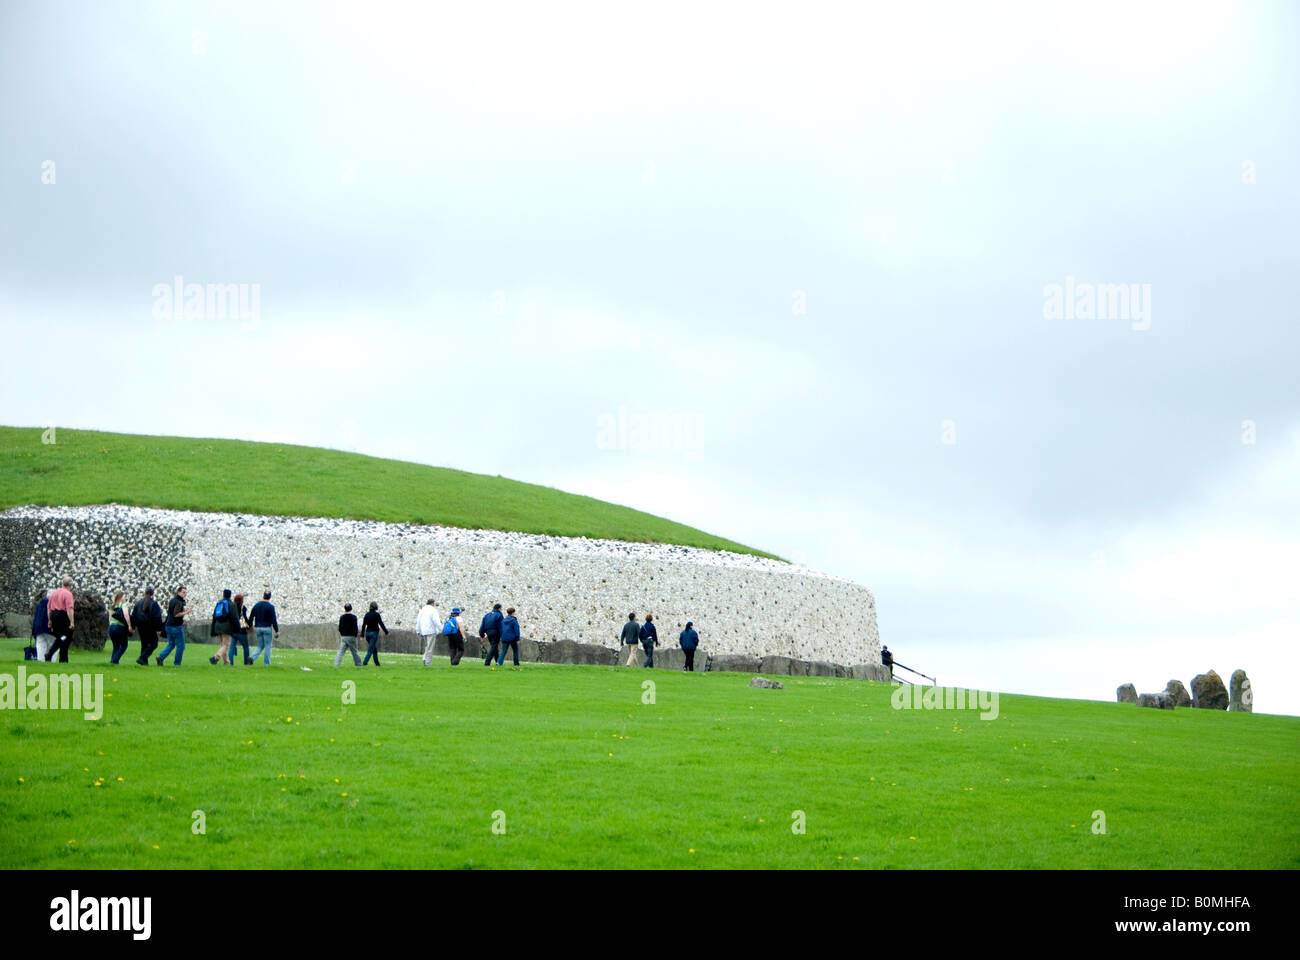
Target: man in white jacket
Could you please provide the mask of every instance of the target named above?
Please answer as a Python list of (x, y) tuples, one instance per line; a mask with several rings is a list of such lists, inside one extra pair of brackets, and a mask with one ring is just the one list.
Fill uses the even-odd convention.
[(430, 599), (420, 610), (417, 617), (416, 632), (418, 636), (424, 638), (425, 644), (423, 656), (423, 663), (426, 667), (431, 666), (436, 637), (440, 634), (443, 626), (443, 620), (434, 600)]

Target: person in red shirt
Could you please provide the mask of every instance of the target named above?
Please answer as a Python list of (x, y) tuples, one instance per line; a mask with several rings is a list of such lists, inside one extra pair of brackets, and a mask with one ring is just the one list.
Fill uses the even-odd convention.
[(75, 624), (74, 599), (71, 589), (74, 583), (71, 577), (64, 577), (61, 582), (61, 586), (53, 591), (49, 599), (48, 606), (51, 633), (55, 639), (45, 657), (46, 662), (54, 662), (54, 655), (58, 653), (58, 663), (68, 663), (68, 652)]

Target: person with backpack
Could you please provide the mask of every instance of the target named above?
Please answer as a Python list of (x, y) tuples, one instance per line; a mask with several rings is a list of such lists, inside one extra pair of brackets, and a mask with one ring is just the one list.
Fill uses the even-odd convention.
[(162, 631), (164, 621), (162, 609), (154, 599), (154, 588), (146, 587), (144, 595), (131, 611), (131, 620), (140, 638), (140, 655), (136, 662), (141, 665), (148, 666), (150, 657), (159, 645), (159, 635)]
[(268, 590), (264, 592), (262, 600), (254, 605), (249, 616), (249, 621), (255, 632), (258, 642), (258, 648), (252, 655), (252, 663), (256, 662), (259, 656), (264, 654), (264, 665), (269, 666), (271, 661), (271, 651), (273, 639), (278, 639), (278, 622), (274, 605), (270, 602), (272, 593)]
[(502, 632), (503, 617), (500, 603), (495, 603), (492, 610), (486, 614), (481, 622), (479, 638), (487, 640), (490, 644), (490, 648), (484, 662), (485, 666), (491, 665), (493, 660), (498, 659), (499, 648)]
[(653, 667), (653, 657), (654, 647), (657, 643), (657, 631), (653, 623), (653, 615), (648, 613), (639, 632), (639, 638), (646, 655), (646, 660), (643, 666), (648, 668)]
[(369, 610), (364, 616), (362, 629), (368, 644), (368, 649), (362, 665), (367, 666), (373, 656), (376, 667), (380, 666), (378, 652), (379, 630), (383, 629), (385, 635), (389, 635), (389, 630), (384, 623), (378, 609), (377, 601), (369, 603)]
[(636, 620), (635, 612), (629, 614), (628, 620), (623, 626), (620, 643), (628, 650), (627, 658), (625, 666), (632, 667), (639, 647), (639, 635), (640, 627)]
[(169, 655), (175, 650), (175, 666), (181, 666), (185, 647), (184, 617), (190, 612), (186, 605), (187, 588), (181, 585), (169, 602), (166, 619), (164, 623), (164, 631), (167, 638), (167, 643), (160, 654), (156, 657), (156, 664), (161, 667)]
[(230, 666), (231, 662), (227, 654), (234, 634), (238, 616), (231, 601), (231, 589), (224, 589), (222, 597), (214, 607), (211, 629), (211, 635), (217, 638), (219, 645), (217, 654), (209, 658), (209, 662), (214, 665), (220, 662)]
[(53, 591), (48, 599), (47, 605), (50, 633), (53, 640), (44, 658), (46, 662), (53, 662), (56, 654), (60, 663), (68, 663), (68, 652), (75, 625), (75, 602), (72, 590), (75, 581), (70, 577), (63, 577), (60, 586)]
[(465, 638), (460, 617), (462, 610), (458, 607), (453, 607), (451, 615), (443, 626), (442, 634), (448, 641), (451, 666), (459, 665), (465, 651)]
[(125, 593), (121, 590), (117, 590), (114, 595), (113, 601), (111, 606), (109, 624), (109, 638), (112, 644), (111, 664), (118, 664), (122, 655), (127, 649), (133, 628), (125, 600)]
[(415, 631), (418, 636), (424, 639), (423, 664), (426, 668), (431, 666), (436, 639), (443, 627), (443, 623), (440, 612), (436, 606), (435, 600), (431, 598), (426, 603), (418, 612)]
[(47, 654), (54, 641), (50, 626), (48, 609), (49, 597), (49, 591), (42, 590), (34, 611), (31, 632), (34, 643), (36, 659), (43, 661), (47, 659)]
[(679, 638), (679, 644), (685, 655), (685, 662), (684, 671), (693, 672), (694, 657), (699, 641), (698, 633), (693, 628), (693, 622), (688, 621)]
[(340, 646), (333, 665), (338, 668), (342, 663), (344, 653), (350, 651), (355, 666), (362, 666), (361, 660), (357, 646), (358, 628), (358, 622), (356, 617), (352, 612), (352, 606), (349, 602), (344, 604), (344, 613), (340, 618), (338, 626), (340, 637)]
[(520, 629), (518, 621), (515, 615), (515, 608), (509, 607), (501, 623), (500, 646), (497, 661), (498, 666), (502, 666), (508, 648), (513, 652), (513, 669), (519, 669), (519, 649)]
[(244, 598), (242, 594), (238, 594), (233, 598), (232, 605), (235, 613), (229, 661), (232, 665), (237, 657), (237, 652), (242, 642), (244, 665), (251, 665), (253, 660), (249, 657), (247, 608), (244, 603)]

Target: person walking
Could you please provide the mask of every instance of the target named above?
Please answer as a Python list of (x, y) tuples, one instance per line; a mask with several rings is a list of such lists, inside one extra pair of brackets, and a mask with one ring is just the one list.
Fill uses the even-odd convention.
[(640, 627), (637, 622), (635, 613), (630, 613), (628, 621), (624, 624), (621, 635), (621, 646), (627, 647), (628, 651), (625, 665), (629, 667), (633, 666), (639, 646)]
[(684, 671), (694, 672), (694, 657), (699, 641), (698, 633), (693, 628), (693, 622), (688, 621), (679, 638), (679, 644), (685, 655), (685, 662)]
[(133, 631), (130, 615), (127, 609), (124, 590), (116, 590), (110, 611), (109, 630), (109, 638), (113, 645), (110, 663), (118, 665), (121, 657), (128, 647), (130, 636)]
[(53, 591), (48, 600), (47, 607), (49, 619), (49, 630), (53, 640), (44, 658), (48, 662), (54, 662), (56, 654), (60, 663), (68, 663), (68, 652), (75, 623), (74, 598), (71, 589), (75, 583), (70, 576), (62, 578), (60, 586)]
[(238, 614), (234, 609), (231, 600), (231, 589), (224, 589), (222, 598), (218, 601), (214, 608), (211, 630), (211, 635), (217, 638), (219, 645), (217, 654), (209, 658), (210, 664), (224, 663), (229, 665), (231, 661), (227, 656), (234, 630), (234, 625), (237, 621)]
[(191, 611), (186, 607), (187, 588), (181, 585), (169, 602), (163, 629), (168, 642), (156, 659), (156, 664), (161, 667), (169, 655), (175, 650), (175, 666), (181, 666), (185, 647), (184, 617)]
[(273, 638), (278, 639), (278, 622), (275, 608), (271, 602), (271, 592), (266, 590), (261, 601), (253, 606), (249, 618), (258, 642), (257, 650), (252, 654), (251, 660), (254, 664), (260, 655), (264, 655), (264, 665), (270, 666)]
[(462, 610), (458, 607), (453, 607), (451, 615), (443, 626), (441, 634), (447, 638), (451, 662), (451, 666), (457, 666), (465, 653), (465, 639), (461, 617)]
[(344, 613), (340, 618), (338, 626), (340, 637), (340, 646), (336, 656), (334, 666), (339, 667), (342, 663), (345, 652), (350, 652), (355, 666), (362, 666), (362, 664), (357, 645), (358, 629), (358, 622), (356, 617), (352, 612), (352, 606), (349, 602), (344, 604)]
[(653, 667), (654, 646), (658, 644), (657, 631), (653, 623), (653, 615), (648, 613), (640, 630), (639, 637), (641, 644), (645, 651), (646, 657), (644, 667)]
[(363, 632), (368, 645), (368, 650), (362, 665), (367, 666), (373, 656), (376, 667), (380, 666), (378, 653), (379, 629), (383, 630), (385, 635), (389, 635), (389, 630), (384, 623), (378, 609), (377, 601), (369, 603), (369, 610), (363, 618)]
[(164, 619), (161, 607), (154, 599), (154, 588), (146, 587), (144, 595), (132, 610), (131, 619), (140, 638), (140, 655), (135, 662), (148, 667), (150, 657), (159, 645), (158, 635), (164, 628)]
[(490, 665), (494, 659), (498, 659), (499, 648), (502, 632), (503, 617), (500, 603), (495, 603), (492, 610), (485, 615), (481, 623), (479, 638), (487, 640), (491, 645), (484, 662), (485, 667)]
[(434, 599), (429, 599), (417, 614), (416, 634), (424, 639), (423, 665), (427, 667), (431, 666), (436, 638), (441, 632), (443, 625), (442, 618)]
[(513, 665), (514, 669), (519, 669), (519, 649), (520, 629), (518, 621), (515, 615), (515, 608), (509, 607), (501, 623), (500, 646), (497, 661), (498, 666), (502, 665), (508, 648), (513, 652)]
[(251, 665), (252, 661), (249, 655), (248, 632), (249, 627), (248, 616), (248, 611), (242, 594), (236, 594), (233, 600), (233, 606), (235, 613), (235, 618), (233, 626), (232, 640), (229, 660), (232, 665), (236, 660), (238, 650), (242, 642), (244, 665)]
[(40, 598), (37, 603), (34, 611), (31, 631), (35, 646), (37, 659), (43, 661), (47, 659), (47, 654), (54, 641), (50, 626), (48, 606), (49, 600), (49, 591), (42, 590)]

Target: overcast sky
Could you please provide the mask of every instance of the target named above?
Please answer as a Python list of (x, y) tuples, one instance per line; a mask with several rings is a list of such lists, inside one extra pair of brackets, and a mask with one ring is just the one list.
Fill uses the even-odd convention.
[[(280, 441), (338, 447), (543, 483), (658, 513), (860, 582), (875, 591), (882, 637), (902, 660), (950, 684), (1106, 700), (1126, 680), (1149, 692), (1208, 669), (1249, 671), (1260, 711), (1300, 714), (1300, 295), (1300, 8), (1292, 3), (617, 5), (33, 3), (0, 2), (0, 315), (9, 363), (0, 384), (5, 423)], [(207, 299), (207, 284), (243, 287), (245, 311)], [(38, 360), (57, 344), (59, 377)], [(203, 285), (188, 314), (185, 284)]]

